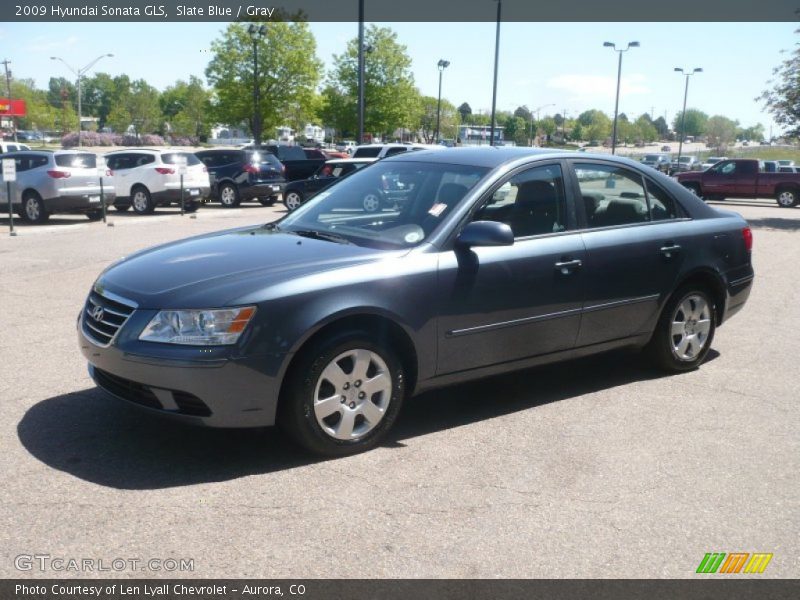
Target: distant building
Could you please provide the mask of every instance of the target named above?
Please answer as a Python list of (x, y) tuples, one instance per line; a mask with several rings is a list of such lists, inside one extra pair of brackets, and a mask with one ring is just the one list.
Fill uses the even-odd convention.
[(277, 140), (279, 144), (293, 144), (295, 141), (295, 130), (290, 127), (286, 126), (281, 126), (276, 128), (277, 134)]
[(307, 141), (312, 141), (318, 143), (323, 143), (325, 139), (325, 129), (319, 126), (311, 124), (307, 124), (304, 129), (304, 136)]
[[(478, 125), (460, 125), (458, 137), (462, 146), (469, 146), (486, 145), (490, 144), (490, 139), (491, 127)], [(504, 132), (504, 127), (496, 125), (494, 133), (494, 141), (495, 145), (505, 145)]]

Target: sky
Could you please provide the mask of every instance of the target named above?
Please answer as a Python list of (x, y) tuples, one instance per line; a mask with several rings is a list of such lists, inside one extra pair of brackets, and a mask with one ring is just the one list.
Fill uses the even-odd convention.
[[(687, 106), (738, 120), (743, 127), (761, 123), (768, 135), (772, 125), (776, 136), (781, 130), (756, 98), (769, 84), (773, 70), (797, 44), (796, 23), (501, 23), (497, 109), (513, 111), (517, 106), (542, 107), (541, 116), (565, 112), (569, 118), (593, 107), (613, 116), (618, 54), (602, 45), (607, 40), (622, 48), (635, 39), (642, 45), (623, 54), (620, 112), (634, 118), (645, 112), (654, 117), (665, 116), (670, 123), (682, 106), (685, 79), (673, 69), (702, 67), (704, 71), (690, 78)], [(39, 87), (45, 87), (51, 75), (74, 78), (64, 65), (49, 58), (58, 55), (73, 67), (82, 68), (100, 54), (113, 53), (115, 57), (102, 59), (92, 70), (144, 79), (159, 89), (192, 75), (201, 77), (210, 58), (209, 43), (220, 36), (227, 23), (0, 23), (0, 46), (16, 78), (33, 78)], [(439, 58), (451, 61), (443, 74), (443, 97), (457, 106), (467, 101), (475, 113), (491, 111), (495, 34), (495, 23), (397, 23), (377, 23), (392, 28), (407, 48), (416, 85), (424, 95), (437, 96)], [(348, 40), (357, 36), (357, 23), (310, 23), (317, 42), (317, 55), (329, 68), (333, 55), (343, 51)]]

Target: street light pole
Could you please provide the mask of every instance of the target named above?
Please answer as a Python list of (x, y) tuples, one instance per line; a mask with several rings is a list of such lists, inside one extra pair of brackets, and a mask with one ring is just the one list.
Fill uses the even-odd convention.
[(364, 20), (364, 0), (359, 0), (359, 6), (358, 10), (359, 14), (358, 39), (358, 127), (357, 144), (362, 144), (364, 140), (365, 110), (365, 84), (364, 80), (365, 62)]
[(502, 0), (497, 0), (496, 33), (495, 57), (494, 68), (493, 92), (492, 101), (492, 108), (490, 134), (490, 145), (493, 146), (494, 144), (496, 117), (496, 101), (497, 89), (498, 67), (499, 53), (500, 31)]
[(610, 47), (618, 53), (618, 71), (616, 91), (615, 109), (614, 114), (612, 138), (612, 154), (615, 154), (617, 139), (618, 108), (620, 91), (622, 59), (622, 54), (633, 47), (639, 47), (640, 45), (638, 41), (628, 42), (626, 49), (617, 49), (615, 44), (610, 42), (604, 42), (603, 47)]
[(254, 24), (250, 24), (247, 31), (252, 41), (253, 45), (254, 68), (253, 75), (253, 120), (252, 127), (253, 131), (254, 145), (257, 149), (261, 144), (261, 136), (262, 132), (261, 127), (260, 98), (260, 88), (258, 74), (258, 41), (266, 35), (266, 26), (262, 24), (258, 26)]
[(439, 86), (437, 106), (437, 114), (436, 127), (434, 139), (434, 143), (438, 143), (440, 134), (440, 115), (441, 107), (442, 85), (442, 80), (443, 70), (449, 66), (449, 61), (442, 59), (440, 59), (437, 64), (439, 72)]
[(688, 93), (689, 77), (696, 73), (702, 72), (703, 68), (695, 68), (690, 72), (686, 71), (682, 68), (675, 67), (674, 71), (685, 75), (685, 86), (680, 132), (678, 157), (677, 162), (677, 167), (680, 168), (680, 161), (682, 150), (683, 139), (685, 138), (685, 117)]
[[(7, 88), (7, 92), (9, 103), (11, 100), (11, 88), (10, 83), (11, 77), (11, 73), (8, 68), (8, 65), (12, 63), (6, 58), (2, 63), (5, 68), (5, 75)], [(11, 119), (13, 130), (13, 138), (16, 143), (18, 141), (17, 134), (16, 117), (12, 117)]]
[(110, 53), (100, 55), (87, 65), (81, 69), (76, 70), (60, 57), (52, 56), (50, 60), (59, 60), (72, 72), (77, 76), (77, 90), (78, 100), (77, 104), (78, 114), (78, 146), (82, 147), (82, 116), (81, 79), (98, 61), (105, 57), (113, 57), (114, 55)]

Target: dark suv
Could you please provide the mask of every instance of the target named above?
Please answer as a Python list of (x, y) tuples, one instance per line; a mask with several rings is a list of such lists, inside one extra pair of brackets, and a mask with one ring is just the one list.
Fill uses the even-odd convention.
[(272, 153), (262, 151), (231, 149), (211, 149), (197, 152), (196, 156), (208, 169), (211, 186), (211, 196), (225, 207), (232, 208), (238, 206), (242, 200), (258, 200), (263, 206), (271, 206), (282, 192), (285, 184), (285, 167)]

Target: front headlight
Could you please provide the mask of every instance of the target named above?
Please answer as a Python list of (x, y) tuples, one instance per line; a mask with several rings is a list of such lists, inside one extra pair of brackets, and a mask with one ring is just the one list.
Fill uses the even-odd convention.
[(230, 345), (236, 342), (255, 313), (256, 307), (244, 307), (228, 309), (177, 310), (162, 310), (150, 322), (139, 337), (139, 340), (165, 343), (191, 345)]

